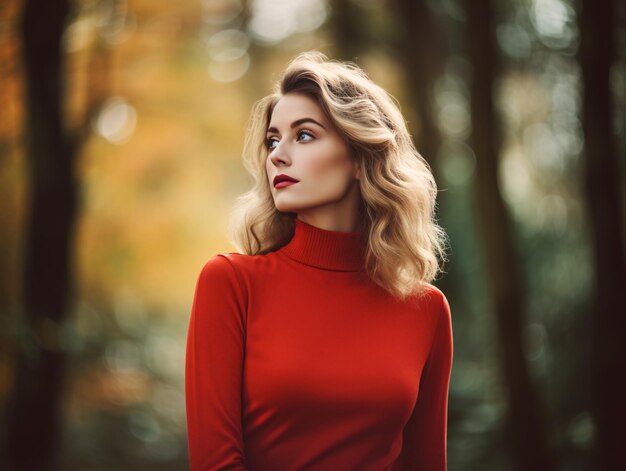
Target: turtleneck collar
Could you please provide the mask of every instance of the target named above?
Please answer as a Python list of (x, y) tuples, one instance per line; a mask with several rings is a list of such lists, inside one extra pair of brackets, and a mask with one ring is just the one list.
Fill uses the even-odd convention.
[(358, 232), (346, 232), (325, 230), (306, 223), (296, 218), (294, 235), (288, 244), (279, 250), (288, 257), (304, 264), (324, 269), (339, 271), (357, 271), (364, 269), (364, 259), (367, 242), (364, 236)]

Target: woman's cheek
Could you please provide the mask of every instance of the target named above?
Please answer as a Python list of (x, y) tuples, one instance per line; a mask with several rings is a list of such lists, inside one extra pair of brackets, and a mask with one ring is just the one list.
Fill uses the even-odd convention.
[(335, 159), (331, 157), (329, 158), (328, 154), (322, 150), (313, 158), (308, 159), (308, 171), (312, 174), (319, 176), (334, 172), (337, 168), (339, 164)]

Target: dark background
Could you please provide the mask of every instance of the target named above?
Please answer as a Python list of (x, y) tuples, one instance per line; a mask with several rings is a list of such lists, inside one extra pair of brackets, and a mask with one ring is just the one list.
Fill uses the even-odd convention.
[(6, 0), (0, 3), (0, 356), (0, 468), (8, 470), (99, 470), (184, 469), (188, 468), (183, 384), (186, 329), (196, 278), (205, 261), (219, 251), (235, 251), (225, 238), (230, 205), (250, 184), (239, 159), (251, 104), (268, 93), (281, 68), (299, 52), (317, 49), (336, 59), (355, 61), (399, 100), (418, 148), (431, 165), (440, 187), (438, 217), (452, 240), (445, 274), (434, 282), (446, 293), (452, 308), (455, 352), (449, 399), (448, 457), (450, 470), (604, 470), (619, 468), (625, 443), (626, 310), (622, 298), (626, 285), (625, 216), (626, 5), (619, 1), (563, 0), (349, 0), (203, 0), (174, 2), (163, 0)]

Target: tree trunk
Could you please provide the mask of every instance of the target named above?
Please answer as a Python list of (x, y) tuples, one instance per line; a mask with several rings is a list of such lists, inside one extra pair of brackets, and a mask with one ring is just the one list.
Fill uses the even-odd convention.
[(369, 39), (365, 37), (366, 32), (362, 32), (362, 27), (359, 23), (361, 13), (360, 9), (350, 2), (343, 0), (333, 0), (330, 4), (331, 21), (329, 23), (329, 28), (334, 39), (333, 44), (334, 54), (334, 58), (345, 61), (355, 61), (362, 50), (364, 45)]
[(495, 32), (491, 2), (466, 0), (469, 57), (473, 67), (471, 90), (472, 137), (471, 141), (477, 160), (475, 187), (480, 230), (489, 282), (493, 289), (493, 302), (502, 354), (501, 364), (508, 402), (507, 432), (511, 444), (514, 470), (555, 470), (555, 462), (547, 443), (543, 411), (536, 392), (531, 382), (521, 343), (521, 329), (524, 322), (524, 296), (518, 260), (513, 242), (512, 225), (498, 185), (498, 158), (500, 147), (500, 136), (493, 102), (494, 82), (498, 67), (495, 40)]
[(623, 466), (623, 451), (626, 444), (623, 427), (626, 423), (626, 408), (624, 404), (626, 393), (623, 376), (626, 371), (626, 345), (623, 337), (626, 330), (626, 321), (622, 291), (626, 285), (626, 256), (624, 248), (623, 216), (616, 141), (613, 131), (613, 110), (610, 81), (610, 70), (615, 58), (615, 24), (616, 8), (613, 0), (598, 1), (582, 0), (579, 21), (581, 35), (580, 54), (583, 82), (583, 124), (585, 143), (586, 185), (595, 263), (593, 357), (593, 400), (592, 409), (596, 425), (594, 457), (594, 469), (617, 469)]
[(5, 447), (8, 469), (41, 471), (56, 469), (60, 432), (60, 405), (65, 364), (65, 354), (59, 341), (58, 330), (67, 313), (71, 286), (70, 251), (76, 215), (77, 189), (74, 172), (75, 148), (63, 129), (63, 76), (61, 38), (69, 11), (69, 0), (50, 0), (43, 2), (27, 0), (22, 16), (23, 58), (25, 81), (25, 137), (30, 176), (30, 205), (25, 232), (23, 285), (21, 297), (23, 319), (20, 338), (15, 354), (15, 380), (8, 405), (7, 437)]
[(417, 114), (419, 121), (419, 128), (412, 131), (416, 134), (416, 146), (419, 152), (431, 165), (433, 172), (438, 168), (433, 164), (441, 144), (441, 136), (434, 117), (433, 106), (434, 85), (437, 79), (442, 73), (448, 53), (448, 49), (446, 37), (433, 15), (426, 0), (393, 0), (392, 4), (395, 10), (398, 29), (393, 50), (397, 52), (407, 74), (409, 99)]

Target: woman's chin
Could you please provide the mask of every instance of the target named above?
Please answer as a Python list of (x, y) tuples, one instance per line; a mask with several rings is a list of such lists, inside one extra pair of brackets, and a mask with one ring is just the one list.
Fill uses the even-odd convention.
[(296, 211), (297, 205), (295, 205), (287, 199), (283, 198), (282, 195), (276, 195), (274, 198), (274, 204), (276, 208), (280, 212), (292, 212)]
[(277, 206), (276, 204), (276, 208), (279, 212), (288, 213), (295, 213), (299, 212), (300, 209), (297, 207), (285, 205), (282, 205), (278, 204)]

